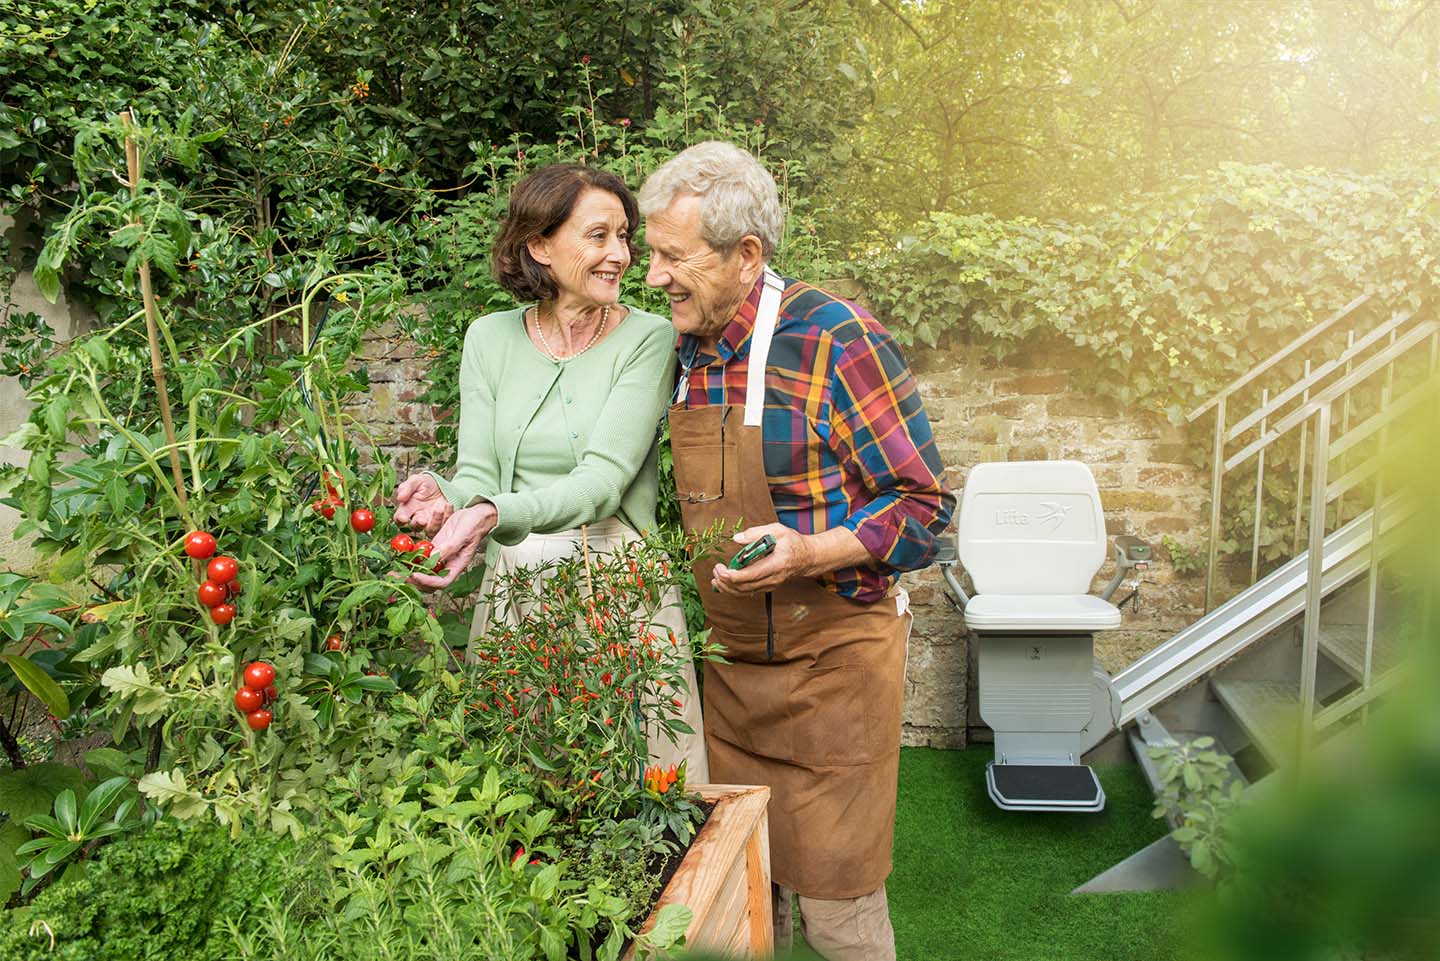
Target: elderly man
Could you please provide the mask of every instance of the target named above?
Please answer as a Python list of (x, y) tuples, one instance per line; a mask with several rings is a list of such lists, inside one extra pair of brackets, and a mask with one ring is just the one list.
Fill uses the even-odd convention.
[(913, 376), (889, 332), (862, 308), (806, 283), (778, 276), (767, 266), (782, 232), (783, 214), (774, 182), (754, 158), (734, 146), (713, 141), (688, 148), (650, 176), (639, 196), (652, 261), (646, 282), (668, 292), (683, 371), (669, 415), (675, 479), (687, 528), (740, 525), (739, 546), (773, 536), (773, 552), (736, 570), (710, 557), (695, 567), (715, 642), (725, 645), (727, 663), (707, 665), (702, 694), (711, 777), (719, 783), (762, 783), (773, 789), (769, 818), (777, 945), (789, 943), (791, 892), (797, 893), (807, 942), (833, 961), (893, 959), (894, 941), (884, 889), (891, 863), (909, 612), (897, 573), (927, 566), (954, 507)]

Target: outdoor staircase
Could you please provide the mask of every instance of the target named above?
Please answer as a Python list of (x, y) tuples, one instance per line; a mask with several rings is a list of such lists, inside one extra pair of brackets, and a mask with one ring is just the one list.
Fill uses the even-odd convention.
[[(1436, 372), (1440, 351), (1440, 323), (1402, 311), (1364, 330), (1364, 296), (1310, 330), (1190, 414), (1191, 421), (1214, 411), (1212, 505), (1204, 616), (1108, 680), (1109, 719), (1097, 718), (1088, 732), (1084, 750), (1127, 744), (1157, 794), (1161, 789), (1151, 748), (1208, 737), (1233, 760), (1232, 776), (1249, 785), (1308, 759), (1338, 733), (1363, 721), (1371, 706), (1403, 675), (1404, 667), (1393, 573), (1386, 566), (1404, 539), (1412, 510), (1402, 494), (1386, 489), (1386, 461), (1424, 434), (1413, 426), (1440, 414)], [(1249, 586), (1217, 604), (1223, 482), (1243, 469), (1244, 490), (1254, 492), (1253, 516), (1261, 516), (1267, 455), (1280, 443), (1299, 448), (1293, 557), (1260, 578), (1260, 531), (1254, 531)], [(1167, 837), (1076, 890), (1101, 891), (1172, 885), (1183, 878), (1178, 847)], [(1242, 399), (1255, 407), (1232, 423), (1226, 412)], [(1287, 372), (1294, 378), (1273, 392), (1261, 382)]]

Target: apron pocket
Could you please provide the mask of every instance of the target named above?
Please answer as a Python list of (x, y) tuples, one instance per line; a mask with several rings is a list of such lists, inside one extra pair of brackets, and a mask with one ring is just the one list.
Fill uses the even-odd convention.
[(793, 734), (792, 760), (802, 764), (820, 766), (840, 766), (868, 763), (882, 757), (887, 739), (875, 704), (870, 671), (861, 664), (843, 663), (839, 665), (789, 669), (791, 683), (790, 699)]
[(759, 757), (788, 761), (793, 760), (794, 725), (790, 701), (790, 676), (797, 668), (765, 664), (735, 662), (724, 664), (709, 661), (704, 667), (703, 700), (706, 732)]
[[(683, 505), (688, 497), (716, 498), (725, 493), (721, 488), (721, 476), (725, 470), (721, 466), (721, 458), (734, 451), (734, 445), (711, 444), (707, 445), (694, 445), (685, 456), (673, 459), (673, 469), (678, 499)], [(727, 469), (733, 464), (726, 464)]]

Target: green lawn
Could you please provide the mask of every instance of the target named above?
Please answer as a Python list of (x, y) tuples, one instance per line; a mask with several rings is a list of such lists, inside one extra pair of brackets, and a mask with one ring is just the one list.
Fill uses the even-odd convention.
[[(1103, 814), (1019, 814), (998, 810), (985, 793), (984, 768), (993, 751), (988, 744), (963, 751), (902, 750), (894, 870), (887, 886), (900, 961), (1162, 961), (1180, 956), (1184, 895), (1168, 892), (1070, 897), (1068, 891), (1161, 835), (1161, 824), (1150, 817), (1151, 796), (1137, 768), (1119, 765), (1097, 769), (1109, 801)], [(817, 957), (802, 948), (793, 954), (795, 961)]]

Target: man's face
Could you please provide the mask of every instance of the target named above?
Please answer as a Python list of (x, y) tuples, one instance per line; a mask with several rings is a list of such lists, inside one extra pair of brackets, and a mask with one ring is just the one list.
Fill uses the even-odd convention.
[(646, 218), (646, 241), (652, 253), (646, 280), (650, 286), (664, 289), (669, 296), (672, 324), (678, 332), (695, 336), (712, 347), (753, 287), (755, 277), (745, 277), (744, 260), (738, 247), (727, 256), (716, 251), (702, 238), (700, 216), (701, 197), (681, 194), (667, 208)]

